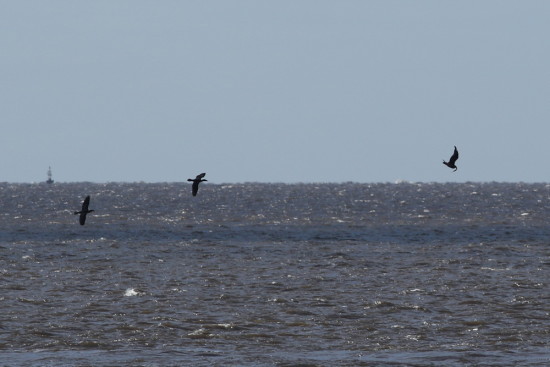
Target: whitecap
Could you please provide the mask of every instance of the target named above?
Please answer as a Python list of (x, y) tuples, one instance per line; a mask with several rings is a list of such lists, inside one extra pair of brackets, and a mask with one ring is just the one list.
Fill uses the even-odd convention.
[(215, 325), (217, 326), (224, 329), (228, 329), (232, 328), (232, 324), (226, 323), (220, 323)]
[(200, 328), (198, 329), (193, 331), (187, 334), (189, 336), (208, 336), (209, 334), (205, 328)]
[(125, 298), (126, 297), (136, 296), (140, 294), (136, 291), (136, 290), (132, 288), (127, 288), (124, 294)]

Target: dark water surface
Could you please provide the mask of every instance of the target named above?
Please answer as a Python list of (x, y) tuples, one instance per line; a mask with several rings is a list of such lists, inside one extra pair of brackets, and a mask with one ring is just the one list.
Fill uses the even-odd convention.
[[(202, 184), (197, 197), (191, 197), (188, 184), (90, 184), (0, 184), (0, 366), (504, 366), (550, 366), (550, 185), (513, 183), (417, 184)], [(91, 195), (91, 212), (84, 227), (73, 214), (86, 195)]]

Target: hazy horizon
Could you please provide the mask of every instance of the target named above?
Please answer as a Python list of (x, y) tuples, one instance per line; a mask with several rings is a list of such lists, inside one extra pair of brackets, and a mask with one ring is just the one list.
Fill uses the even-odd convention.
[[(550, 181), (536, 181), (532, 182), (524, 181), (414, 181), (406, 180), (384, 181), (298, 181), (294, 182), (272, 181), (239, 181), (233, 182), (208, 180), (208, 182), (201, 183), (201, 188), (204, 185), (228, 185), (251, 184), (273, 184), (296, 185), (305, 184), (303, 185), (328, 184), (374, 184), (451, 184), (488, 184), (492, 183), (513, 184), (550, 184)], [(54, 179), (54, 184), (79, 184), (83, 183), (96, 184), (179, 184), (191, 186), (191, 184), (185, 180), (177, 181), (146, 181), (142, 180), (138, 181), (58, 181)], [(42, 181), (31, 181), (27, 182), (19, 181), (0, 181), (0, 183), (9, 184), (41, 184), (48, 185), (45, 179)]]

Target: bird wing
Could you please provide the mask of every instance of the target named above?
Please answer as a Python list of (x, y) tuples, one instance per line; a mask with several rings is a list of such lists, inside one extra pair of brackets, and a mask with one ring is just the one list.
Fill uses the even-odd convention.
[(196, 196), (196, 195), (198, 191), (199, 181), (194, 181), (192, 185), (192, 195), (195, 196)]
[(88, 194), (85, 199), (82, 205), (82, 211), (88, 211), (89, 204), (90, 200), (90, 196)]
[(201, 178), (205, 177), (206, 173), (202, 173), (198, 175), (197, 174), (196, 179), (203, 179)]
[(79, 219), (80, 225), (84, 225), (85, 223), (86, 217), (86, 213), (82, 212), (84, 213), (81, 213)]
[(449, 160), (449, 161), (450, 164), (454, 164), (459, 157), (459, 154), (457, 149), (456, 146), (455, 146), (453, 154)]

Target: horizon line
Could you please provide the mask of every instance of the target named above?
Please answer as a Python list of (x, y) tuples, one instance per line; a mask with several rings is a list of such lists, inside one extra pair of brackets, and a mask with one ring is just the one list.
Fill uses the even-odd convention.
[[(251, 181), (229, 182), (223, 182), (217, 183), (210, 181), (203, 183), (203, 185), (233, 185), (256, 184), (270, 184), (293, 185), (315, 185), (332, 184), (336, 185), (345, 184), (485, 184), (489, 183), (528, 184), (550, 184), (550, 181), (474, 181), (418, 181), (399, 179), (392, 181), (331, 181), (298, 181), (294, 182), (272, 181)], [(0, 184), (42, 185), (69, 184), (176, 184), (183, 183), (187, 185), (187, 181), (180, 181), (54, 181), (52, 184), (45, 181), (33, 181), (29, 182), (23, 181), (0, 181)]]

